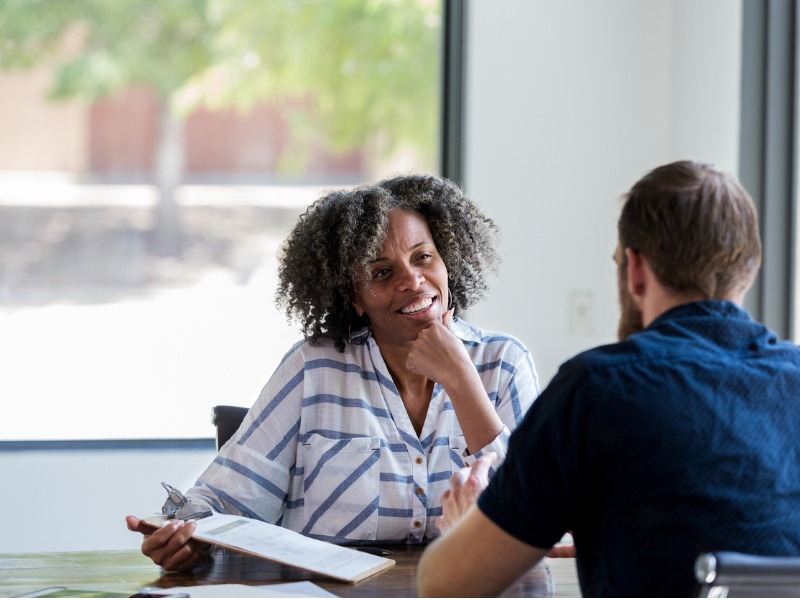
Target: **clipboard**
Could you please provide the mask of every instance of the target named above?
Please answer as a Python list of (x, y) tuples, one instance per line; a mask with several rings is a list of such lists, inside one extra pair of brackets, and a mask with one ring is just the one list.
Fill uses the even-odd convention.
[(163, 484), (170, 496), (162, 510), (162, 514), (143, 519), (144, 523), (158, 529), (177, 519), (184, 520), (191, 518), (196, 519), (196, 529), (192, 537), (200, 541), (305, 570), (350, 583), (356, 583), (395, 565), (395, 560), (360, 551), (355, 547), (342, 546), (311, 538), (291, 530), (255, 519), (236, 515), (230, 515), (198, 510), (190, 504), (182, 494), (167, 484)]

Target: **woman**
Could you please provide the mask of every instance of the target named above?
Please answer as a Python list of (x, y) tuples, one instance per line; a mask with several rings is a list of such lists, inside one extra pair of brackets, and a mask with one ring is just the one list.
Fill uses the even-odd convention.
[[(264, 520), (334, 543), (421, 543), (437, 535), (435, 520), (441, 513), (441, 497), (453, 473), (489, 451), (504, 458), (509, 436), (539, 392), (536, 372), (526, 347), (508, 335), (479, 331), (453, 315), (478, 300), (486, 290), (485, 273), (496, 264), (496, 226), (449, 181), (435, 176), (403, 176), (353, 190), (332, 192), (316, 202), (301, 217), (282, 248), (277, 301), (289, 318), (300, 322), (305, 337), (288, 352), (238, 430), (186, 495), (195, 505)], [(171, 524), (145, 539), (141, 550), (167, 569), (180, 570), (190, 567), (200, 555), (200, 545), (189, 540), (195, 526), (191, 522)], [(146, 532), (138, 520), (128, 517), (129, 529)]]

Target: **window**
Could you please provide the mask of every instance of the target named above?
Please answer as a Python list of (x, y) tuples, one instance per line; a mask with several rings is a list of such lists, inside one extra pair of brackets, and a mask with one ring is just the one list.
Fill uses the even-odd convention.
[(0, 152), (0, 348), (2, 409), (0, 441), (210, 438), (210, 408), (216, 404), (249, 405), (299, 333), (274, 306), (277, 250), (299, 214), (326, 189), (372, 181), (402, 171), (438, 171), (440, 126), (442, 7), (440, 0), (390, 1), (279, 0), (248, 3), (193, 0), (123, 1), (98, 4), (76, 0), (70, 3), (22, 2), (9, 4), (0, 30), (6, 47), (0, 52), (0, 125), (4, 139)]
[(795, 245), (797, 227), (798, 137), (798, 66), (800, 62), (797, 29), (797, 2), (761, 2), (757, 0), (743, 0), (741, 168), (741, 180), (752, 196), (759, 212), (763, 255), (761, 271), (745, 303), (752, 314), (784, 338), (799, 340), (797, 310), (796, 273)]

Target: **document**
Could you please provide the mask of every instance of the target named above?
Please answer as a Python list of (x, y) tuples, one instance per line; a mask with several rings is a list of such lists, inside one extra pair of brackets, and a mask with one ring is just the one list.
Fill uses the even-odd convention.
[(181, 596), (195, 598), (244, 598), (248, 597), (271, 598), (312, 598), (316, 597), (331, 598), (339, 597), (312, 583), (303, 581), (283, 584), (277, 584), (262, 586), (256, 586), (237, 584), (223, 584), (165, 588), (145, 588), (140, 591), (141, 595), (162, 595)]
[[(213, 513), (212, 515), (198, 520), (194, 538), (209, 543), (240, 551), (288, 565), (300, 568), (336, 579), (354, 583), (391, 567), (395, 564), (394, 560), (362, 552), (353, 547), (345, 547), (314, 539), (284, 528), (246, 517)], [(160, 516), (144, 519), (150, 525), (160, 527), (169, 522)]]

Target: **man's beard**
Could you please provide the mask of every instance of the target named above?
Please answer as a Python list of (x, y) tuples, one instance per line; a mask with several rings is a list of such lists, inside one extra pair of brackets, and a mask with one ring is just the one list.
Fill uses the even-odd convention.
[(627, 279), (627, 260), (620, 260), (618, 266), (618, 292), (620, 307), (620, 315), (617, 334), (619, 341), (623, 341), (630, 336), (643, 330), (643, 317), (641, 312), (636, 306), (632, 296), (628, 290)]

